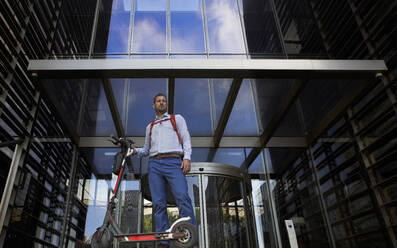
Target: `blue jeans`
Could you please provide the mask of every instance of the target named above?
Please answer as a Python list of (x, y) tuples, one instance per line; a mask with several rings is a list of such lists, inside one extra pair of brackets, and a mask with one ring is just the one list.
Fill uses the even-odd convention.
[[(188, 194), (188, 190), (186, 178), (180, 167), (182, 162), (183, 161), (179, 158), (168, 157), (170, 158), (153, 159), (152, 157), (149, 161), (148, 174), (149, 172), (149, 185), (151, 193), (153, 206), (153, 215), (155, 220), (156, 232), (162, 232), (169, 228), (167, 209), (167, 190), (166, 183), (168, 183), (179, 210), (179, 217), (185, 217), (190, 216), (191, 218), (190, 222), (196, 226), (196, 221), (190, 198)], [(164, 244), (168, 242), (160, 242)]]

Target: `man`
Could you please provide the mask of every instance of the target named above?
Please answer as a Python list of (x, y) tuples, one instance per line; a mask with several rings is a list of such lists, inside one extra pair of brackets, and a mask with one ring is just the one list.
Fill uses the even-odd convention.
[[(191, 216), (191, 223), (196, 226), (196, 221), (188, 192), (187, 183), (185, 174), (189, 172), (191, 168), (190, 157), (191, 159), (191, 142), (189, 133), (184, 118), (180, 115), (171, 115), (167, 113), (167, 100), (164, 94), (159, 93), (154, 98), (153, 107), (156, 113), (156, 119), (150, 123), (146, 128), (146, 135), (144, 147), (134, 149), (134, 154), (138, 154), (138, 156), (150, 156), (148, 169), (149, 183), (153, 205), (153, 215), (155, 220), (156, 232), (162, 232), (169, 228), (167, 209), (167, 204), (166, 183), (168, 183), (176, 201), (179, 211), (180, 217)], [(168, 242), (161, 241), (160, 247), (169, 247)]]

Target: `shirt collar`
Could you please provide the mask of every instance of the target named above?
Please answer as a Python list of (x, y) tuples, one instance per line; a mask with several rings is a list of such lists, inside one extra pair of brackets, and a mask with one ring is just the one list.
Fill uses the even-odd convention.
[(158, 116), (156, 114), (155, 120), (160, 120), (166, 118), (170, 117), (169, 116), (168, 112), (166, 112), (166, 114), (165, 112), (161, 118), (156, 117)]

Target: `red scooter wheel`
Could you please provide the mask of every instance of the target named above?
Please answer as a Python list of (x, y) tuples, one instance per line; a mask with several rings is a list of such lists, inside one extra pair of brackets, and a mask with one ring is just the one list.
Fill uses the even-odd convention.
[(198, 237), (197, 233), (196, 228), (195, 226), (188, 222), (184, 221), (179, 223), (175, 225), (171, 231), (173, 233), (183, 233), (185, 237), (171, 241), (171, 246), (177, 248), (189, 248), (194, 246), (197, 242)]

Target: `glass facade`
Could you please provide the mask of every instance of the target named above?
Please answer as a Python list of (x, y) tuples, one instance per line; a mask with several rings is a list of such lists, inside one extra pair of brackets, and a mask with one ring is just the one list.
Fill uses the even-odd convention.
[[(189, 192), (198, 222), (199, 247), (290, 247), (290, 242), (285, 220), (292, 220), (299, 247), (397, 247), (396, 161), (397, 111), (396, 50), (392, 38), (395, 32), (389, 23), (397, 9), (394, 1), (385, 1), (233, 0), (150, 0), (18, 1), (4, 0), (0, 5), (0, 197), (0, 247), (88, 247), (92, 235), (101, 224), (116, 180), (111, 168), (118, 149), (109, 143), (106, 137), (123, 133), (142, 145), (147, 125), (154, 117), (153, 96), (160, 92), (167, 96), (171, 112), (183, 115), (190, 131), (193, 147), (192, 162), (211, 162), (229, 166), (227, 173), (215, 174), (201, 172), (188, 175)], [(227, 58), (234, 61), (273, 59), (295, 60), (302, 59), (383, 59), (389, 69), (377, 83), (368, 83), (368, 74), (342, 78), (337, 73), (328, 78), (312, 72), (302, 76), (304, 81), (298, 90), (300, 79), (277, 71), (264, 77), (248, 73), (241, 79), (236, 72), (219, 76), (194, 74), (179, 76), (154, 75), (145, 77), (139, 74), (130, 76), (101, 73), (87, 77), (76, 77), (77, 68), (70, 77), (42, 79), (28, 69), (30, 60), (46, 59), (70, 61), (84, 59), (111, 61), (115, 59), (135, 61), (196, 59), (206, 61)], [(148, 159), (133, 157), (131, 168), (142, 180), (127, 179), (122, 183), (119, 203), (114, 214), (123, 232), (151, 232), (154, 227), (150, 196), (145, 190)], [(169, 220), (173, 223), (179, 215), (171, 196), (168, 207)], [(148, 242), (138, 247), (156, 247), (155, 243)], [(238, 176), (230, 174), (237, 168), (242, 171)]]

